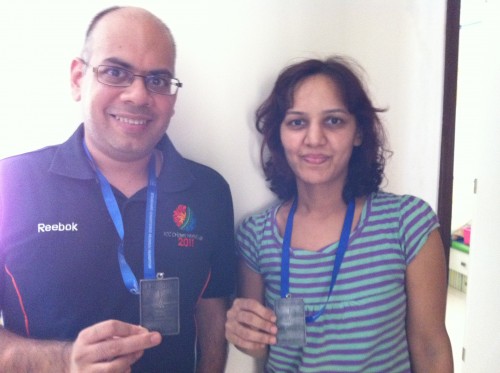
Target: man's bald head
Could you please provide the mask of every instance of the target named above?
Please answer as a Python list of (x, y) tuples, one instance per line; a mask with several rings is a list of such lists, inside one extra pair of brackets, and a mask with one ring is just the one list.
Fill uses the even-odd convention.
[(81, 58), (86, 61), (90, 59), (92, 52), (95, 30), (99, 28), (102, 23), (113, 17), (118, 17), (126, 19), (130, 22), (130, 28), (127, 32), (134, 32), (134, 25), (140, 22), (147, 22), (152, 27), (162, 28), (168, 41), (171, 45), (167, 46), (173, 50), (174, 58), (175, 60), (176, 50), (175, 42), (171, 32), (167, 25), (159, 18), (150, 12), (142, 8), (136, 7), (126, 7), (114, 6), (105, 9), (95, 15), (88, 27), (85, 36), (84, 46), (81, 54)]

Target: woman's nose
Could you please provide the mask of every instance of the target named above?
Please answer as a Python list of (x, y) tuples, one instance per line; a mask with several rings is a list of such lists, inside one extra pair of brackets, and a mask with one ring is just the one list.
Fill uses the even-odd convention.
[(321, 145), (325, 143), (325, 139), (326, 139), (323, 126), (319, 123), (315, 122), (311, 122), (307, 129), (306, 135), (306, 139), (305, 140), (307, 145), (314, 146)]

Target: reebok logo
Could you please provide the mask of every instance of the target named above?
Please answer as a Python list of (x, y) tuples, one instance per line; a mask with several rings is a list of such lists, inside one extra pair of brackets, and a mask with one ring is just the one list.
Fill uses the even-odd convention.
[(78, 224), (73, 222), (72, 223), (64, 224), (60, 222), (56, 224), (50, 224), (38, 223), (38, 233), (48, 232), (55, 231), (67, 231), (74, 232), (78, 231)]

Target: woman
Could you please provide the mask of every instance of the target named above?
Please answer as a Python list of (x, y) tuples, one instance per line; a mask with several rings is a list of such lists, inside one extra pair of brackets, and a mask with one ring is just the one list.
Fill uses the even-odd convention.
[(309, 60), (290, 66), (280, 74), (270, 96), (257, 110), (257, 129), (263, 134), (262, 165), (271, 189), (281, 199), (280, 204), (246, 219), (239, 228), (237, 234), (240, 257), (239, 295), (227, 315), (226, 338), (241, 350), (257, 358), (265, 358), (267, 372), (451, 372), (453, 368), (450, 342), (445, 327), (446, 277), (445, 259), (436, 216), (426, 202), (412, 196), (400, 196), (380, 191), (385, 162), (384, 138), (378, 114), (381, 110), (374, 108), (350, 62), (339, 56), (324, 61)]

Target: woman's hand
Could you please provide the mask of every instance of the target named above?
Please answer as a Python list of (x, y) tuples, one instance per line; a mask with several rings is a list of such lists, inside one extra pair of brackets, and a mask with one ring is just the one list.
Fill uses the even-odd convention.
[(244, 298), (237, 298), (227, 313), (226, 329), (226, 338), (237, 347), (249, 354), (255, 357), (262, 357), (267, 351), (267, 346), (276, 343), (277, 326), (276, 325), (276, 316), (272, 310), (263, 306), (261, 303), (254, 299)]

